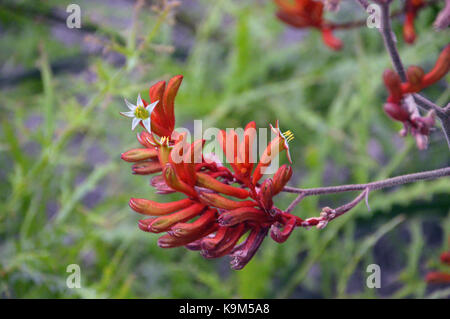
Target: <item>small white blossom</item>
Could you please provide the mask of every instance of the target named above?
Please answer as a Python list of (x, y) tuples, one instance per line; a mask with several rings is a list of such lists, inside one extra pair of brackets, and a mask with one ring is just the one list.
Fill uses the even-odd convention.
[(149, 132), (151, 132), (151, 121), (150, 116), (159, 101), (154, 102), (145, 107), (142, 99), (140, 93), (137, 99), (137, 103), (138, 104), (134, 105), (125, 99), (125, 102), (130, 111), (126, 112), (120, 112), (121, 115), (131, 118), (133, 118), (132, 123), (132, 130), (134, 130), (138, 124), (142, 121), (145, 128)]

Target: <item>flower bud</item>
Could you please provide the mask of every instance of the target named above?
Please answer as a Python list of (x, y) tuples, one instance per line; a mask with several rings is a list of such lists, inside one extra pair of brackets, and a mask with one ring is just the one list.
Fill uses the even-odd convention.
[(273, 181), (271, 178), (267, 178), (262, 184), (257, 196), (258, 196), (258, 200), (261, 206), (264, 210), (269, 211), (273, 206), (273, 201), (272, 199), (274, 195), (273, 185)]
[(442, 263), (450, 265), (450, 252), (445, 252), (441, 254), (440, 259)]
[(161, 166), (158, 162), (152, 161), (143, 161), (145, 162), (140, 162), (133, 165), (132, 168), (133, 174), (142, 175), (147, 175), (163, 171)]
[(292, 167), (286, 165), (282, 165), (277, 171), (274, 176), (273, 179), (273, 189), (274, 195), (275, 195), (281, 192), (287, 183), (291, 178), (293, 173)]
[(231, 196), (243, 199), (248, 197), (249, 195), (248, 191), (244, 189), (225, 184), (215, 179), (207, 174), (198, 172), (197, 174), (197, 185), (203, 187), (207, 188), (220, 193)]
[(129, 206), (135, 211), (141, 214), (153, 216), (160, 216), (169, 214), (174, 212), (180, 209), (185, 208), (195, 203), (189, 199), (185, 199), (177, 201), (166, 203), (159, 203), (151, 200), (145, 199), (135, 198), (131, 198), (129, 202)]
[(213, 206), (219, 208), (230, 210), (242, 207), (250, 207), (257, 206), (257, 203), (253, 201), (249, 200), (243, 201), (237, 201), (229, 199), (218, 194), (202, 192), (199, 196), (200, 200), (207, 205)]
[(414, 21), (416, 16), (416, 12), (407, 12), (405, 16), (405, 21), (403, 27), (403, 35), (405, 42), (409, 44), (413, 44), (415, 42), (416, 36), (415, 32)]
[(218, 226), (215, 224), (210, 225), (205, 231), (196, 234), (191, 237), (176, 237), (169, 234), (164, 235), (159, 238), (158, 241), (158, 246), (162, 248), (172, 248), (186, 245), (208, 235), (213, 232), (216, 231)]
[(205, 206), (197, 203), (187, 207), (175, 213), (151, 219), (144, 220), (139, 222), (146, 225), (148, 231), (155, 233), (157, 233), (169, 230), (175, 224), (180, 222), (184, 222), (193, 218), (199, 214), (203, 210)]
[(427, 283), (438, 284), (446, 284), (450, 283), (450, 274), (441, 272), (431, 272), (427, 274), (425, 279)]
[(286, 223), (283, 230), (281, 230), (282, 224), (280, 223), (276, 223), (271, 226), (270, 231), (271, 238), (278, 243), (282, 243), (286, 241), (294, 229), (296, 225), (296, 218), (292, 216)]
[(252, 230), (247, 238), (244, 243), (243, 243), (234, 249), (231, 255), (232, 259), (230, 263), (231, 264), (231, 268), (235, 270), (239, 270), (243, 268), (251, 259), (257, 251), (268, 232), (268, 228), (260, 227), (252, 229)]
[(230, 253), (235, 247), (235, 246), (243, 234), (244, 235), (247, 230), (245, 224), (240, 224), (235, 227), (222, 227), (226, 229), (226, 235), (223, 240), (218, 241), (214, 247), (207, 249), (207, 245), (202, 244), (203, 249), (201, 253), (203, 257), (208, 258), (218, 258), (226, 255)]
[(389, 102), (384, 104), (384, 111), (393, 119), (402, 122), (408, 121), (410, 117), (410, 115), (408, 111), (404, 109), (401, 105), (394, 103), (389, 103)]
[(271, 221), (271, 217), (261, 210), (256, 208), (248, 207), (241, 207), (236, 209), (224, 212), (218, 217), (218, 221), (221, 226), (232, 226), (244, 222), (244, 221), (253, 222), (260, 224), (267, 223)]
[(423, 77), (425, 73), (423, 69), (417, 66), (410, 66), (407, 70), (407, 76), (408, 82), (412, 87), (416, 87), (420, 89), (422, 82)]
[(144, 149), (133, 149), (128, 151), (124, 153), (122, 153), (121, 157), (124, 161), (131, 162), (136, 162), (150, 159), (155, 158), (159, 155), (157, 149), (153, 148), (146, 148)]
[(394, 71), (390, 69), (386, 69), (383, 74), (383, 78), (385, 85), (389, 92), (389, 95), (388, 102), (396, 103), (400, 103), (401, 100), (403, 96), (403, 94), (401, 86), (401, 80), (398, 74)]
[(213, 223), (215, 222), (216, 212), (218, 212), (214, 209), (210, 209), (205, 212), (195, 221), (191, 223), (178, 223), (172, 227), (169, 233), (175, 237), (185, 237), (192, 236), (203, 231), (207, 228)]
[(437, 60), (435, 65), (432, 70), (425, 75), (423, 79), (423, 87), (426, 87), (440, 80), (440, 79), (446, 75), (446, 74), (450, 69), (450, 44), (448, 44), (441, 53)]
[(333, 50), (337, 51), (341, 49), (342, 47), (342, 42), (339, 38), (335, 37), (332, 31), (332, 29), (328, 28), (322, 28), (322, 37), (323, 41), (327, 46)]
[(163, 175), (168, 186), (173, 189), (177, 191), (181, 192), (191, 197), (197, 198), (197, 194), (194, 188), (179, 179), (172, 164), (168, 163), (164, 168), (163, 173)]

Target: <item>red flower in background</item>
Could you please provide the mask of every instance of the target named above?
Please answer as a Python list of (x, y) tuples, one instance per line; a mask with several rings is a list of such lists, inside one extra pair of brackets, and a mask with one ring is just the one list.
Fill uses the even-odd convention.
[[(427, 274), (425, 279), (427, 283), (434, 284), (450, 284), (450, 273), (448, 272), (434, 271)], [(446, 251), (448, 252), (443, 252), (440, 257), (440, 259), (441, 263), (450, 266), (450, 251)]]
[(334, 50), (339, 50), (342, 46), (341, 40), (335, 37), (332, 32), (334, 27), (331, 24), (324, 20), (323, 15), (324, 4), (320, 1), (310, 0), (297, 0), (293, 1), (283, 0), (274, 0), (277, 5), (278, 5), (279, 9), (276, 14), (279, 19), (285, 23), (296, 28), (317, 28), (322, 34), (323, 42), (329, 47)]
[(255, 169), (253, 144), (256, 133), (256, 125), (252, 121), (246, 126), (242, 142), (235, 131), (221, 131), (219, 140), (232, 170), (230, 170), (217, 160), (210, 156), (205, 159), (203, 152), (204, 140), (197, 140), (190, 144), (186, 140), (186, 135), (174, 132), (174, 99), (182, 80), (182, 76), (175, 76), (166, 86), (164, 81), (158, 82), (150, 88), (150, 101), (159, 101), (151, 115), (151, 132), (144, 131), (138, 135), (138, 140), (143, 148), (133, 149), (122, 154), (122, 159), (133, 164), (132, 169), (134, 174), (146, 175), (160, 173), (152, 178), (150, 183), (160, 195), (177, 192), (183, 194), (185, 198), (177, 201), (161, 203), (141, 198), (131, 198), (129, 204), (134, 211), (150, 217), (139, 221), (139, 228), (144, 231), (155, 233), (167, 233), (159, 238), (158, 245), (163, 248), (169, 248), (183, 246), (193, 250), (199, 250), (205, 258), (215, 258), (228, 255), (232, 257), (231, 265), (233, 269), (242, 269), (252, 258), (270, 230), (271, 236), (276, 242), (284, 242), (295, 227), (304, 221), (273, 206), (273, 197), (280, 193), (292, 175), (292, 168), (285, 165), (281, 166), (272, 178), (268, 178), (260, 182), (265, 170), (282, 150), (288, 151), (288, 142), (293, 139), (293, 134), (289, 131), (283, 134), (276, 124), (276, 137), (269, 143)]
[(415, 42), (416, 36), (414, 22), (420, 9), (424, 6), (425, 2), (422, 0), (406, 0), (405, 5), (405, 18), (403, 28), (403, 36), (406, 43), (412, 44)]
[(407, 70), (407, 82), (402, 83), (399, 75), (394, 71), (390, 69), (386, 70), (383, 75), (384, 82), (389, 94), (387, 101), (384, 105), (384, 110), (391, 118), (404, 124), (404, 129), (401, 135), (406, 135), (409, 131), (416, 138), (417, 144), (420, 150), (426, 148), (427, 140), (430, 130), (435, 124), (435, 115), (432, 111), (424, 117), (420, 116), (417, 112), (408, 108), (408, 106), (405, 102), (405, 98), (408, 94), (417, 93), (443, 78), (450, 69), (450, 43), (443, 50), (437, 60), (434, 67), (426, 74), (419, 66), (410, 66)]

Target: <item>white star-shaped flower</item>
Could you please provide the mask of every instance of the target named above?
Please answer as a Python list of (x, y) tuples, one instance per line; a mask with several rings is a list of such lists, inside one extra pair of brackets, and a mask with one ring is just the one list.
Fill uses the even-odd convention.
[(151, 132), (151, 121), (150, 116), (159, 101), (156, 101), (150, 104), (145, 107), (142, 99), (140, 93), (137, 99), (137, 103), (138, 104), (134, 105), (125, 99), (125, 102), (130, 111), (126, 112), (120, 112), (121, 115), (131, 118), (133, 118), (132, 123), (132, 130), (134, 130), (138, 124), (142, 121), (145, 128), (148, 132)]

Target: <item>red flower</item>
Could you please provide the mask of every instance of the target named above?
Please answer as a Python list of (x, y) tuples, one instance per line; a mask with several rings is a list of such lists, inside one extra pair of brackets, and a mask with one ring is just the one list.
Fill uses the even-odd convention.
[(403, 27), (403, 35), (405, 42), (411, 44), (415, 42), (416, 36), (414, 22), (419, 10), (423, 7), (425, 1), (421, 0), (406, 0), (405, 7), (405, 19)]
[[(183, 246), (195, 250), (200, 250), (202, 255), (207, 258), (215, 258), (228, 255), (232, 257), (232, 269), (242, 269), (252, 258), (270, 230), (272, 238), (278, 242), (284, 242), (295, 227), (301, 224), (301, 219), (281, 211), (273, 205), (273, 197), (280, 193), (292, 175), (292, 169), (285, 165), (281, 166), (272, 178), (266, 179), (259, 184), (265, 169), (281, 151), (289, 149), (288, 142), (294, 138), (291, 132), (281, 133), (277, 124), (274, 130), (276, 135), (266, 148), (255, 169), (254, 164), (253, 144), (256, 134), (256, 126), (253, 121), (246, 126), (242, 142), (235, 131), (222, 131), (219, 139), (232, 170), (231, 171), (216, 160), (206, 161), (203, 155), (203, 139), (188, 144), (184, 135), (174, 132), (173, 104), (182, 76), (178, 76), (171, 79), (165, 89), (165, 82), (159, 82), (150, 88), (150, 101), (159, 101), (151, 115), (151, 132), (144, 131), (138, 135), (138, 140), (144, 148), (130, 150), (122, 154), (122, 159), (134, 163), (132, 167), (133, 173), (143, 175), (162, 173), (151, 178), (151, 185), (161, 194), (177, 192), (185, 195), (185, 199), (166, 203), (159, 203), (147, 199), (131, 198), (129, 204), (134, 211), (150, 217), (139, 221), (139, 228), (144, 231), (154, 233), (167, 233), (158, 239), (158, 245), (163, 248)], [(239, 240), (246, 236), (245, 240), (237, 246)]]
[(279, 19), (289, 25), (298, 28), (306, 28), (310, 27), (315, 28), (321, 31), (324, 43), (333, 50), (339, 50), (342, 46), (342, 42), (332, 34), (333, 26), (325, 21), (323, 18), (323, 10), (324, 6), (323, 2), (312, 0), (295, 0), (294, 3), (287, 0), (274, 0), (277, 5), (278, 5), (279, 9), (276, 14)]
[(415, 66), (410, 66), (407, 70), (407, 82), (402, 83), (401, 79), (397, 73), (390, 69), (386, 70), (383, 74), (383, 79), (389, 94), (387, 101), (384, 105), (384, 110), (391, 118), (404, 124), (404, 129), (401, 135), (406, 135), (409, 130), (416, 139), (419, 149), (426, 148), (427, 140), (430, 130), (435, 124), (435, 115), (432, 111), (424, 117), (409, 109), (404, 100), (406, 94), (417, 93), (440, 80), (450, 69), (450, 44), (443, 49), (434, 66), (427, 74), (419, 67)]
[[(436, 284), (449, 284), (450, 282), (450, 273), (446, 272), (432, 271), (434, 272), (430, 272), (427, 274), (425, 279), (427, 283)], [(441, 263), (448, 265), (450, 265), (450, 251), (446, 252), (443, 252), (440, 257)]]

